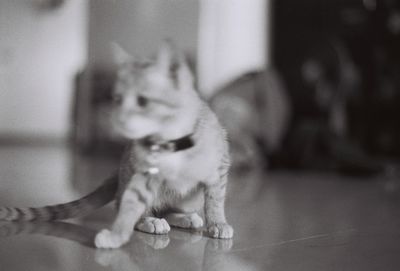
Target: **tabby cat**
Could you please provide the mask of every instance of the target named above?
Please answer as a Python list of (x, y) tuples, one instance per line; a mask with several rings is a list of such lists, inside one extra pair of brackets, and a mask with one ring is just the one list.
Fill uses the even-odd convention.
[(214, 238), (233, 238), (233, 228), (226, 222), (224, 206), (228, 170), (230, 162), (225, 130), (220, 125), (215, 115), (194, 90), (193, 77), (183, 56), (177, 53), (169, 43), (164, 43), (153, 61), (136, 61), (119, 47), (114, 47), (115, 57), (119, 65), (113, 97), (112, 124), (118, 132), (130, 141), (122, 160), (119, 173), (109, 179), (95, 191), (83, 198), (69, 203), (39, 208), (16, 208), (4, 207), (0, 208), (0, 220), (59, 220), (82, 215), (115, 199), (117, 203), (118, 211), (116, 218), (110, 229), (103, 229), (95, 236), (95, 245), (99, 248), (117, 248), (129, 241), (134, 229), (155, 234), (167, 234), (171, 226), (196, 229), (203, 227), (203, 220), (198, 213), (203, 206), (208, 235)]

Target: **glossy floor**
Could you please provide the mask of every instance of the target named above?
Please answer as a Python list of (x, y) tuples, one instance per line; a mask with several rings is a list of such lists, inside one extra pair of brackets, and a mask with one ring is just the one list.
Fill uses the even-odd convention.
[[(190, 232), (173, 229), (168, 235), (157, 236), (136, 232), (130, 243), (119, 250), (106, 251), (93, 248), (93, 238), (97, 230), (109, 224), (112, 219), (112, 207), (105, 207), (84, 220), (52, 223), (4, 223), (0, 224), (0, 270), (14, 271), (19, 270), (41, 271), (50, 270), (187, 270), (305, 270), (309, 271), (316, 270), (400, 270), (400, 185), (397, 179), (362, 179), (346, 178), (328, 174), (304, 173), (281, 173), (232, 175), (227, 200), (227, 216), (235, 230), (234, 240), (216, 240), (208, 238), (201, 232)], [(115, 165), (114, 160), (85, 158), (72, 155), (65, 147), (2, 146), (0, 150), (0, 204), (25, 206), (30, 205), (38, 206), (74, 199), (86, 193), (99, 184), (104, 177), (110, 173)]]

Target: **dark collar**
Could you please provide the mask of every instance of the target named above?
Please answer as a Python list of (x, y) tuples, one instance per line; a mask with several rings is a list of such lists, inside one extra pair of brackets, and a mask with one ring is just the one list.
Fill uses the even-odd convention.
[(151, 151), (163, 151), (176, 152), (188, 149), (194, 146), (194, 143), (193, 134), (190, 134), (183, 137), (177, 139), (166, 141), (164, 141), (158, 140), (151, 136), (141, 139), (140, 142), (142, 145)]

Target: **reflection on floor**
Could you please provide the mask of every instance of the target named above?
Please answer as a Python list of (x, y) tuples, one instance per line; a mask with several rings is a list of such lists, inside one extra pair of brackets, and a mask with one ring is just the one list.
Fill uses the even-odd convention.
[[(191, 232), (173, 229), (168, 235), (157, 236), (136, 232), (130, 243), (119, 250), (97, 250), (93, 248), (93, 238), (97, 230), (112, 222), (112, 207), (108, 206), (81, 220), (51, 223), (0, 223), (0, 270), (14, 271), (19, 270), (122, 270), (305, 270), (399, 270), (400, 266), (400, 185), (399, 180), (345, 178), (330, 174), (277, 172), (266, 174), (253, 173), (245, 175), (232, 174), (227, 201), (227, 217), (236, 230), (234, 240), (216, 240), (208, 238), (201, 232)], [(100, 158), (86, 158), (72, 155), (65, 147), (2, 146), (0, 150), (0, 205), (34, 206), (50, 204), (77, 198), (97, 186), (115, 167), (115, 160)]]

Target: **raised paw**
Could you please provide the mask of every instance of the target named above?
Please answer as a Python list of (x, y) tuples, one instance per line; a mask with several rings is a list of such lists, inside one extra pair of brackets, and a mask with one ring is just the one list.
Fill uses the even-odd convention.
[(111, 249), (120, 247), (124, 244), (129, 240), (129, 237), (125, 237), (120, 234), (114, 233), (107, 229), (103, 229), (98, 233), (97, 234), (94, 241), (96, 247), (99, 248)]
[(173, 226), (181, 228), (193, 229), (197, 229), (202, 227), (203, 225), (203, 219), (196, 213), (187, 214), (181, 213), (172, 213), (167, 216), (167, 219), (169, 223)]
[(140, 220), (136, 226), (136, 229), (143, 232), (155, 234), (165, 234), (169, 232), (170, 231), (170, 227), (168, 223), (165, 219), (161, 218), (163, 219), (152, 217), (145, 217)]
[(225, 239), (229, 239), (233, 237), (233, 231), (234, 233), (232, 226), (226, 223), (219, 223), (215, 224), (209, 225), (207, 230), (211, 237), (214, 238)]

